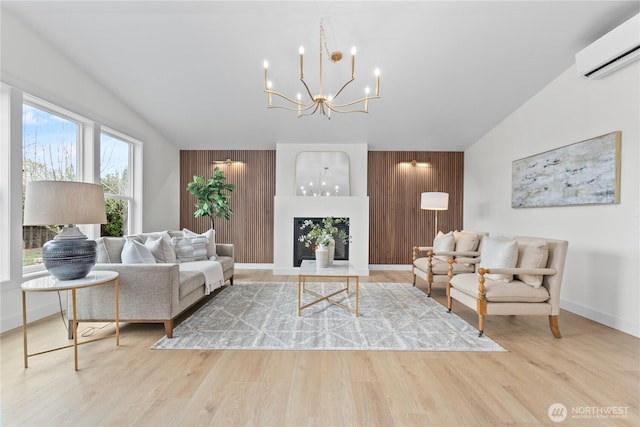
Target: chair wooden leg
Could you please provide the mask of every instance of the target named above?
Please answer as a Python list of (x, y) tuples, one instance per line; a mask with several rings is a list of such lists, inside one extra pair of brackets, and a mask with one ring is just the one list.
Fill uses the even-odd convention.
[(549, 322), (550, 328), (552, 333), (555, 338), (561, 338), (560, 329), (559, 331), (558, 315), (550, 315), (549, 318)]
[(416, 275), (414, 272), (413, 277), (413, 285), (415, 288), (416, 284)]
[(479, 331), (479, 335), (477, 336), (481, 337), (483, 335), (484, 327), (484, 318), (485, 316), (481, 314), (479, 314), (478, 317), (478, 322), (479, 328), (478, 326)]
[(432, 283), (430, 280), (427, 284), (427, 296), (429, 297), (431, 296), (432, 288)]
[(446, 287), (447, 305), (448, 310), (446, 310), (450, 313), (452, 310), (452, 299), (450, 294), (450, 290), (451, 286), (450, 283), (447, 283)]

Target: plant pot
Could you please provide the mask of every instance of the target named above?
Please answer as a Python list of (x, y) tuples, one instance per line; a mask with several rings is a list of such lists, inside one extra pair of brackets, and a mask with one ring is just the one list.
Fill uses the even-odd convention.
[(329, 257), (329, 251), (327, 246), (319, 246), (315, 251), (316, 264), (317, 268), (326, 268), (328, 267)]

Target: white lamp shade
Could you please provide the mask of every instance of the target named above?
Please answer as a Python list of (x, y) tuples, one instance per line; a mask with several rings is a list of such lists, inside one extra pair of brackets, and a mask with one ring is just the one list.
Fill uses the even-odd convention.
[(33, 181), (27, 183), (25, 197), (24, 218), (23, 225), (57, 225), (80, 224), (102, 224), (107, 222), (105, 208), (104, 193), (102, 185), (70, 181)]
[(430, 210), (447, 210), (448, 206), (449, 194), (442, 192), (423, 192), (421, 195), (421, 209)]

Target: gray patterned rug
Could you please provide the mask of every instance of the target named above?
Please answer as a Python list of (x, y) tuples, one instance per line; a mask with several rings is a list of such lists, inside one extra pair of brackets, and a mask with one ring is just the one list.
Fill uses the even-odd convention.
[[(222, 290), (190, 317), (177, 326), (172, 339), (165, 337), (153, 345), (151, 349), (196, 349), (200, 350), (229, 349), (288, 350), (396, 350), (419, 351), (507, 351), (486, 336), (478, 337), (476, 329), (453, 313), (447, 313), (446, 308), (409, 283), (361, 283), (359, 301), (360, 317), (356, 317), (342, 308), (323, 301), (302, 311), (301, 317), (297, 316), (297, 283), (237, 283)], [(307, 283), (308, 288), (325, 295), (337, 287), (334, 283)], [(355, 292), (353, 286), (349, 295), (343, 292), (332, 298), (350, 307), (354, 306)], [(315, 297), (303, 293), (303, 304), (313, 301)]]

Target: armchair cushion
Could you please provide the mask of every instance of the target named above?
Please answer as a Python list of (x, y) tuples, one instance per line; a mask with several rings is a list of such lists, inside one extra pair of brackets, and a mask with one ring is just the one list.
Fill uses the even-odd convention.
[[(435, 259), (432, 262), (432, 274), (437, 275), (447, 275), (449, 263), (441, 260)], [(469, 273), (473, 273), (476, 267), (472, 264), (454, 263), (453, 266), (453, 274)], [(418, 268), (423, 271), (428, 271), (428, 260), (427, 256), (422, 258), (419, 258), (414, 261), (414, 265)]]
[[(530, 303), (545, 302), (550, 298), (548, 290), (544, 287), (533, 287), (519, 280), (513, 280), (507, 283), (489, 279), (485, 279), (485, 294), (487, 302), (525, 302)], [(478, 297), (478, 274), (461, 274), (454, 276), (451, 280), (451, 286), (468, 295), (475, 298)]]
[[(435, 253), (444, 252), (450, 252), (454, 250), (455, 246), (455, 238), (452, 232), (445, 234), (439, 231), (433, 243), (433, 250)], [(435, 256), (435, 258), (446, 262), (448, 260), (448, 256)]]
[[(545, 240), (539, 239), (530, 239), (532, 240), (520, 241), (518, 243), (518, 258), (517, 267), (526, 269), (535, 268), (544, 268), (547, 263), (549, 252), (548, 244)], [(529, 274), (516, 274), (515, 278), (536, 288), (542, 286), (543, 276), (541, 275)]]
[[(480, 265), (485, 268), (512, 268), (516, 267), (518, 255), (518, 246), (516, 240), (501, 238), (496, 238), (488, 236), (483, 241), (483, 245)], [(494, 281), (505, 282), (509, 282), (513, 280), (513, 274), (487, 274), (486, 277)]]
[(478, 234), (474, 232), (464, 231), (454, 231), (455, 247), (455, 251), (460, 252), (467, 252), (476, 251), (479, 245), (480, 239)]

